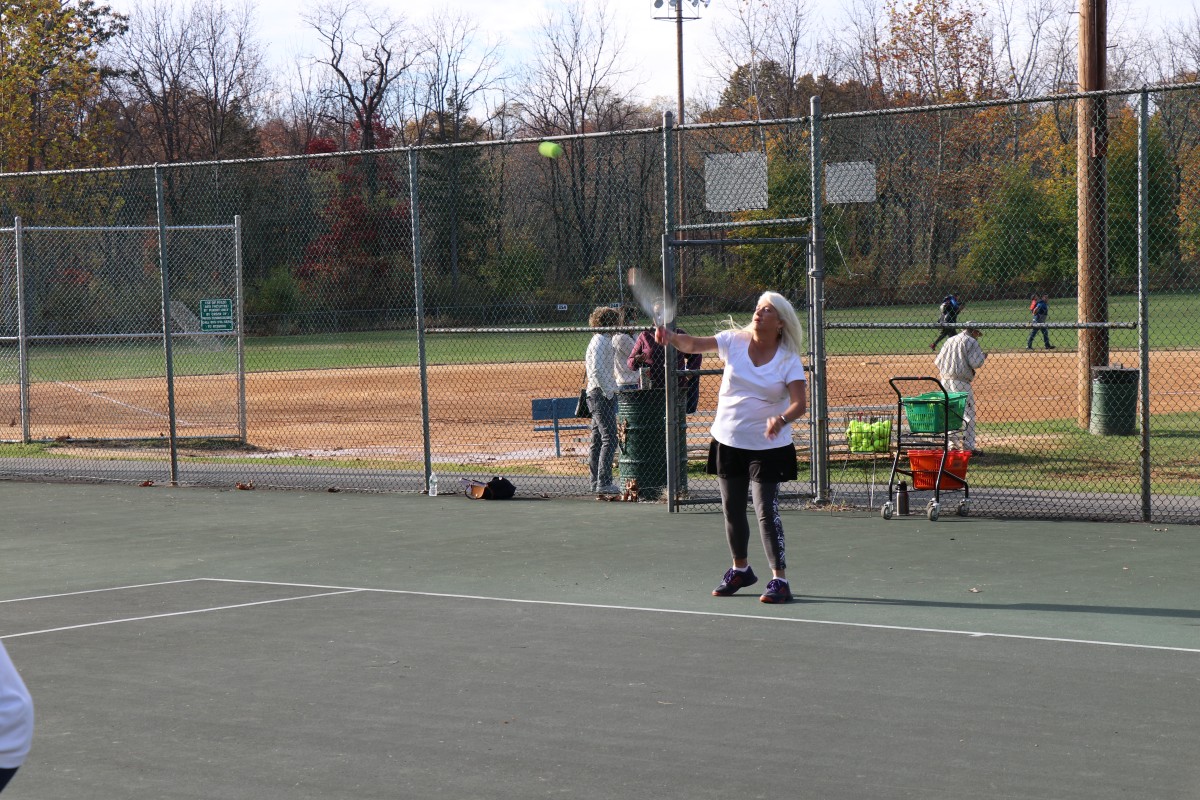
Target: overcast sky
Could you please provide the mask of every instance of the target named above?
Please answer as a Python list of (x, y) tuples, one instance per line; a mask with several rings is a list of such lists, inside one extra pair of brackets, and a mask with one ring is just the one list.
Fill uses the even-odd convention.
[[(676, 34), (674, 21), (656, 20), (667, 9), (655, 10), (652, 0), (594, 0), (609, 5), (615, 23), (626, 28), (628, 60), (641, 66), (636, 79), (639, 86), (622, 86), (641, 100), (676, 97)], [(524, 49), (549, 12), (560, 5), (563, 0), (433, 0), (429, 5), (385, 0), (366, 0), (367, 5), (392, 8), (418, 23), (422, 10), (438, 3), (478, 20), (479, 30), (501, 38), (509, 62), (521, 62)], [(285, 64), (300, 55), (312, 52), (316, 45), (301, 15), (316, 4), (313, 0), (257, 0), (257, 14), (270, 61)], [(700, 19), (684, 23), (684, 56), (685, 92), (688, 97), (703, 96), (705, 87), (713, 85), (716, 76), (706, 61), (706, 53), (713, 52), (714, 23), (730, 17), (739, 0), (711, 0), (710, 7), (699, 6)], [(1123, 24), (1161, 26), (1192, 18), (1195, 0), (1108, 0), (1111, 32)], [(810, 0), (817, 17), (815, 27), (837, 33), (855, 0)], [(117, 10), (127, 11), (137, 0), (109, 0)], [(692, 10), (689, 0), (685, 0), (685, 10)]]

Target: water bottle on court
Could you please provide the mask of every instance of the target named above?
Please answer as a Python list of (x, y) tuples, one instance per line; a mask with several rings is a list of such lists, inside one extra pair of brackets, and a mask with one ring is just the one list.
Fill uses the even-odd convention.
[(436, 473), (431, 472), (430, 475), (428, 489), (428, 496), (433, 497), (438, 496), (438, 478)]

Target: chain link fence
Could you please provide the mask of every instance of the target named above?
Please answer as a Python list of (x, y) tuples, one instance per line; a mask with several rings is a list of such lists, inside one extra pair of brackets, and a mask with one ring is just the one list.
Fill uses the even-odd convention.
[[(878, 413), (891, 404), (894, 424), (907, 423), (904, 405), (887, 381), (892, 376), (941, 376), (932, 356), (969, 320), (978, 326), (987, 359), (972, 383), (976, 411), (974, 457), (968, 468), (972, 508), (988, 515), (1195, 519), (1196, 435), (1200, 405), (1195, 338), (1179, 315), (1196, 294), (1197, 269), (1184, 224), (1191, 212), (1180, 188), (1198, 168), (1193, 158), (1197, 132), (1176, 119), (1175, 107), (1194, 102), (1195, 86), (1148, 94), (1110, 93), (1032, 103), (985, 104), (871, 114), (832, 115), (822, 121), (826, 162), (825, 244), (830, 427)], [(872, 165), (875, 196), (841, 204), (827, 201), (832, 164)], [(939, 324), (939, 305), (951, 294), (963, 303), (956, 325)], [(841, 474), (850, 474), (862, 456), (843, 448)]]
[[(560, 138), (563, 154), (547, 158), (528, 140), (145, 168), (0, 176), (0, 219), (22, 222), (0, 232), (0, 407), (12, 421), (0, 449), (0, 475), (424, 492), (434, 474), (441, 492), (460, 491), (460, 481), (507, 475), (523, 496), (590, 496), (595, 422), (575, 415), (589, 344), (600, 335), (620, 363), (649, 322), (628, 291), (631, 269), (674, 286), (678, 325), (700, 336), (748, 319), (761, 291), (779, 291), (809, 320), (810, 415), (795, 431), (803, 470), (785, 500), (877, 509), (895, 497), (894, 467), (909, 469), (912, 427), (894, 377), (941, 377), (933, 362), (944, 330), (975, 322), (987, 359), (975, 379), (974, 451), (968, 464), (971, 512), (997, 516), (1200, 520), (1196, 298), (1200, 273), (1200, 133), (1194, 85), (1136, 92), (829, 115), (784, 121), (712, 124)], [(666, 359), (661, 392), (618, 392), (612, 481), (673, 507), (717, 508), (717, 488), (702, 469), (722, 364), (710, 355), (698, 365)], [(221, 300), (233, 300), (231, 330), (203, 330), (203, 311)], [(939, 305), (951, 293), (964, 304), (956, 322), (939, 322)]]

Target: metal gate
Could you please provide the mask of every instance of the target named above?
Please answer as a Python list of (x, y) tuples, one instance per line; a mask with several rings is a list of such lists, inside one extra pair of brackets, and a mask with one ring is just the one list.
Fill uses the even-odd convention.
[(138, 459), (170, 458), (170, 479), (175, 482), (177, 443), (210, 440), (246, 441), (245, 378), (240, 249), (240, 219), (229, 225), (138, 227), (26, 227), (17, 217), (0, 246), (0, 414), (11, 420), (2, 441), (128, 451), (138, 444)]

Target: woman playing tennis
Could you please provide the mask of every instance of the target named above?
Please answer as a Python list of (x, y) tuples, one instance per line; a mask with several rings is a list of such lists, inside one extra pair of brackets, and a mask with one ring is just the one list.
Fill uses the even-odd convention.
[(758, 581), (748, 562), (749, 526), (747, 515), (747, 493), (751, 495), (765, 554), (773, 575), (760, 598), (763, 603), (786, 603), (794, 599), (787, 580), (784, 533), (778, 510), (778, 485), (797, 478), (796, 450), (791, 438), (791, 425), (806, 411), (805, 374), (800, 355), (804, 332), (792, 304), (780, 294), (767, 291), (759, 298), (752, 320), (742, 328), (730, 320), (727, 329), (711, 337), (693, 336), (660, 327), (654, 333), (659, 344), (668, 344), (685, 353), (717, 353), (725, 363), (712, 434), (706, 471), (717, 476), (721, 494), (725, 529), (733, 564), (711, 594), (726, 597)]

